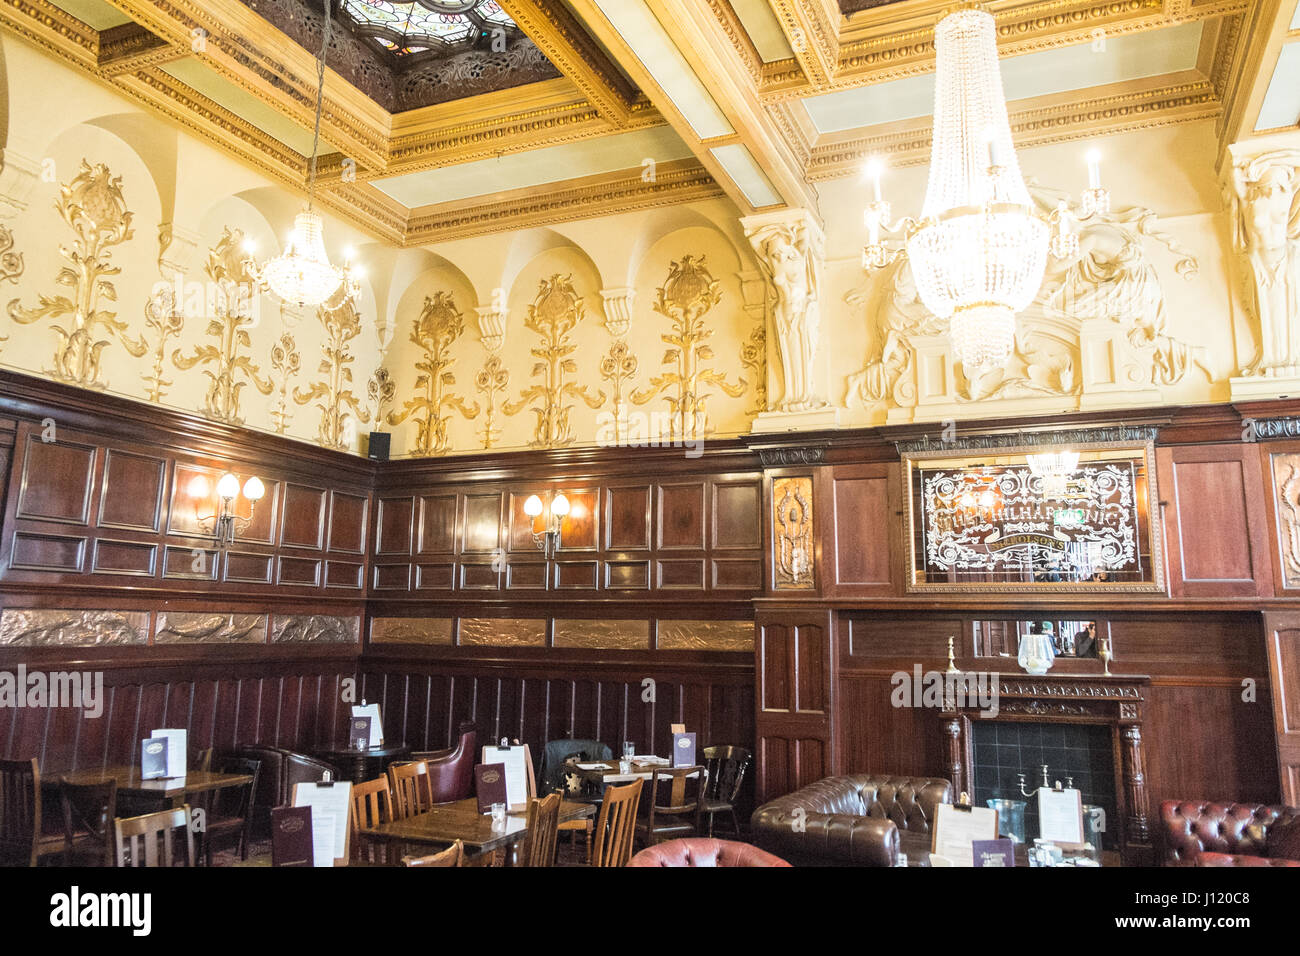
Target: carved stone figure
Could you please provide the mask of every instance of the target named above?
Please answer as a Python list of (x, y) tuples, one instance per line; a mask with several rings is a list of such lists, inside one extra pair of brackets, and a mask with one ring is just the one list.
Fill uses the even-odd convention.
[(826, 401), (817, 394), (814, 365), (819, 335), (818, 267), (822, 254), (820, 238), (803, 221), (787, 220), (766, 223), (749, 232), (748, 236), (770, 285), (777, 345), (784, 385), (783, 397), (776, 410), (784, 412), (798, 412), (826, 406)]
[(1300, 149), (1273, 150), (1233, 164), (1233, 208), (1234, 247), (1247, 262), (1253, 283), (1254, 309), (1259, 326), (1259, 352), (1246, 373), (1270, 376), (1289, 376), (1300, 374)]

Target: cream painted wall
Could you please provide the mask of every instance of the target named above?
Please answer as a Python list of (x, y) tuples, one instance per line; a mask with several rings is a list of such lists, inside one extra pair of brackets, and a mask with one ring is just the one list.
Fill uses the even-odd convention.
[[(1159, 215), (1146, 224), (1197, 263), (1188, 279), (1174, 269), (1182, 256), (1131, 225), (1105, 227), (1087, 241), (1111, 253), (1128, 239), (1137, 243), (1139, 268), (1090, 287), (1091, 333), (1116, 363), (1134, 365), (1123, 388), (1096, 384), (1096, 367), (1081, 354), (1079, 320), (1035, 308), (1021, 323), (1035, 352), (1015, 371), (1024, 382), (994, 383), (989, 397), (973, 398), (972, 385), (942, 365), (943, 336), (926, 338), (912, 313), (889, 312), (889, 275), (865, 276), (860, 265), (866, 184), (851, 178), (819, 186), (827, 258), (821, 290), (822, 342), (830, 377), (829, 394), (846, 426), (1154, 403), (1188, 404), (1228, 400), (1228, 380), (1255, 355), (1255, 333), (1236, 290), (1227, 219), (1214, 167), (1213, 123), (1203, 122), (1109, 137), (1098, 141), (1116, 212), (1139, 206)], [(629, 388), (641, 391), (674, 364), (666, 359), (670, 321), (653, 310), (657, 290), (683, 255), (702, 257), (722, 296), (706, 318), (713, 356), (702, 363), (745, 391), (734, 398), (707, 384), (709, 421), (717, 436), (748, 433), (752, 425), (758, 375), (741, 362), (741, 350), (764, 319), (758, 267), (729, 201), (715, 200), (402, 250), (379, 245), (345, 223), (326, 217), (326, 237), (335, 260), (353, 243), (368, 275), (359, 309), (362, 332), (350, 342), (352, 392), (364, 398), (368, 378), (383, 363), (397, 387), (389, 415), (415, 394), (421, 350), (410, 338), (429, 295), (450, 292), (465, 329), (450, 346), (447, 393), (481, 409), (472, 421), (453, 405), (444, 406), (450, 454), (482, 450), (485, 395), (475, 385), (491, 356), (481, 340), (477, 308), (503, 301), (509, 312), (499, 366), (510, 378), (500, 400), (515, 403), (533, 382), (539, 338), (524, 323), (543, 279), (568, 276), (585, 309), (572, 337), (575, 382), (607, 397), (599, 410), (571, 396), (574, 444), (594, 444), (613, 389), (599, 369), (618, 339), (608, 330), (602, 290), (634, 289), (625, 353), (637, 360)], [(26, 268), (0, 299), (32, 308), (42, 294), (65, 292), (54, 280), (66, 262), (57, 249), (74, 237), (55, 210), (59, 184), (72, 180), (82, 159), (109, 165), (134, 216), (134, 236), (114, 250), (116, 310), (131, 337), (145, 336), (149, 350), (134, 358), (116, 337), (103, 350), (103, 384), (109, 392), (146, 401), (156, 338), (145, 326), (144, 307), (155, 284), (172, 276), (160, 263), (159, 227), (170, 223), (175, 239), (163, 258), (183, 269), (185, 282), (202, 283), (207, 255), (228, 227), (253, 238), (260, 258), (275, 253), (302, 199), (10, 36), (0, 40), (7, 85), (8, 135), (0, 191), (25, 195), (27, 207), (7, 220)], [(301, 316), (262, 295), (246, 352), (262, 378), (272, 373), (272, 348), (290, 334), (300, 358), (288, 392), (320, 380), (326, 330), (315, 315)], [(207, 332), (211, 316), (200, 307), (165, 351), (163, 405), (203, 413), (208, 381), (201, 366), (183, 371), (171, 357), (217, 341)], [(0, 314), (0, 366), (49, 376), (57, 341), (52, 318), (23, 326)], [(1083, 142), (1021, 151), (1026, 177), (1076, 196), (1086, 183)], [(925, 187), (925, 166), (887, 172), (884, 187), (897, 215), (919, 212)], [(533, 440), (537, 416), (527, 406), (508, 416), (498, 407), (496, 449), (525, 449)], [(240, 414), (249, 427), (274, 432), (278, 389), (265, 396), (251, 383), (240, 393)], [(284, 435), (318, 443), (321, 412), (289, 398)], [(1154, 348), (1125, 346), (1138, 321), (1151, 325), (1160, 296), (1164, 304)], [(866, 399), (853, 382), (873, 366), (892, 394), (882, 400)], [(414, 418), (390, 426), (397, 455), (416, 447)], [(1133, 314), (1095, 306), (1113, 292), (1143, 296)], [(374, 408), (366, 403), (348, 433), (347, 449), (357, 452)], [(668, 403), (662, 393), (630, 409), (632, 414), (665, 413)], [(1176, 366), (1159, 381), (1158, 350)], [(17, 170), (25, 165), (37, 171), (25, 184)]]

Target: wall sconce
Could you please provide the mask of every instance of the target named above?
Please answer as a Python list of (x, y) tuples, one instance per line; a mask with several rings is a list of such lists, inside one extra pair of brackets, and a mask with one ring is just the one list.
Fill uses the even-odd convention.
[[(554, 556), (561, 544), (561, 524), (564, 517), (569, 514), (570, 505), (566, 496), (562, 494), (556, 494), (550, 501), (549, 509), (544, 508), (541, 498), (534, 493), (527, 498), (524, 505), (524, 512), (532, 519), (532, 535), (535, 545), (542, 550), (548, 559)], [(538, 530), (538, 517), (542, 515), (545, 509), (550, 512), (543, 522), (542, 531)]]
[(220, 502), (217, 513), (204, 516), (198, 514), (198, 502), (207, 498), (209, 494), (208, 480), (200, 475), (192, 479), (187, 489), (191, 497), (195, 499), (195, 516), (204, 530), (213, 534), (214, 546), (219, 550), (233, 545), (237, 535), (246, 531), (254, 516), (256, 504), (265, 494), (264, 483), (256, 476), (250, 477), (243, 485), (243, 497), (249, 501), (250, 506), (247, 516), (237, 514), (233, 503), (240, 492), (239, 480), (234, 474), (227, 472), (219, 481), (216, 489)]

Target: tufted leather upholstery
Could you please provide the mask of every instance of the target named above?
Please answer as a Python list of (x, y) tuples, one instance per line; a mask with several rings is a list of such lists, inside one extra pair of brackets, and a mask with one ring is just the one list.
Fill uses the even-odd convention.
[(476, 730), (463, 725), (457, 747), (447, 750), (412, 754), (413, 759), (425, 761), (434, 804), (469, 798), (472, 792), (474, 759), (476, 744)]
[(1273, 859), (1257, 856), (1241, 854), (1225, 854), (1206, 851), (1198, 854), (1195, 859), (1195, 866), (1200, 867), (1300, 867), (1300, 861), (1283, 859)]
[(751, 821), (755, 842), (796, 864), (894, 866), (900, 849), (900, 830), (917, 839), (929, 832), (938, 803), (951, 803), (951, 783), (945, 779), (869, 774), (826, 778), (757, 808)]
[(1163, 836), (1165, 865), (1194, 865), (1202, 852), (1263, 857), (1266, 853), (1264, 842), (1249, 829), (1257, 825), (1268, 827), (1276, 822), (1293, 820), (1300, 816), (1300, 809), (1279, 805), (1243, 804), (1224, 802), (1166, 800), (1160, 804), (1161, 831)]
[(686, 838), (668, 841), (652, 846), (635, 855), (629, 862), (627, 866), (640, 867), (790, 867), (788, 862), (747, 843), (709, 838)]

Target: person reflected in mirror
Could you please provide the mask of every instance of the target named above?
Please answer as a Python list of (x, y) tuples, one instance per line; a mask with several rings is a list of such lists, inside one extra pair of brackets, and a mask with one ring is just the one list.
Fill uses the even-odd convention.
[(1084, 628), (1074, 635), (1075, 656), (1082, 658), (1095, 658), (1097, 654), (1097, 626), (1095, 621), (1089, 621)]

